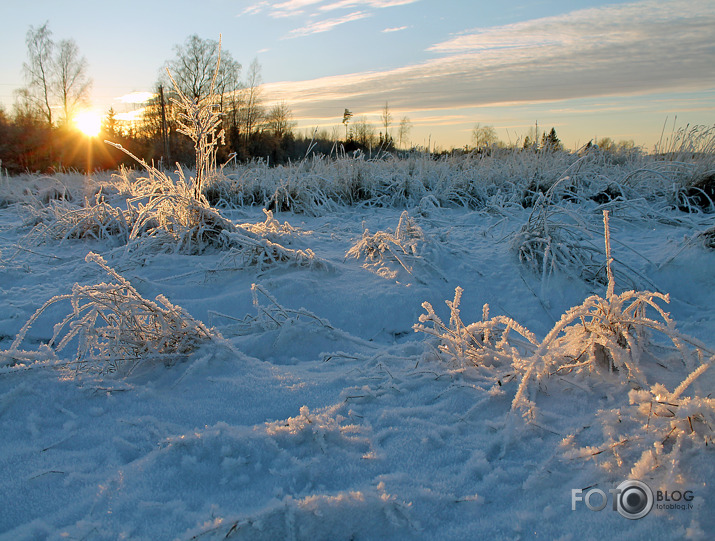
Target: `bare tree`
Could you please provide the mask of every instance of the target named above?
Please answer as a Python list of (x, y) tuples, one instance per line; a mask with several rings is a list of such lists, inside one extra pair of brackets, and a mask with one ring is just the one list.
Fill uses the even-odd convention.
[[(221, 109), (224, 113), (224, 120), (227, 128), (231, 132), (238, 133), (240, 102), (241, 104), (241, 91), (243, 87), (240, 79), (241, 65), (231, 58), (224, 59), (222, 54), (222, 65), (221, 69), (220, 80), (217, 84), (221, 97), (220, 105)], [(230, 63), (229, 67), (224, 70), (223, 65), (224, 61)]]
[(51, 38), (51, 33), (47, 23), (36, 29), (31, 26), (26, 34), (26, 40), (28, 59), (23, 65), (27, 84), (29, 101), (39, 110), (50, 127), (53, 123), (53, 115), (50, 101), (52, 84), (51, 80), (52, 72), (54, 43)]
[(13, 107), (13, 114), (16, 118), (31, 119), (35, 119), (39, 118), (45, 121), (44, 115), (38, 115), (39, 112), (33, 101), (33, 97), (28, 87), (16, 89), (14, 92), (15, 100)]
[(269, 111), (266, 116), (266, 126), (273, 135), (278, 138), (282, 138), (290, 132), (295, 124), (292, 120), (292, 113), (289, 107), (285, 101), (281, 101), (280, 103), (274, 105)]
[(23, 64), (27, 85), (26, 97), (42, 116), (51, 128), (55, 121), (53, 106), (58, 103), (62, 110), (64, 122), (69, 122), (78, 106), (87, 99), (91, 82), (87, 75), (87, 60), (80, 56), (79, 49), (74, 40), (61, 40), (57, 46), (52, 39), (52, 35), (47, 23), (36, 29), (31, 26), (26, 35), (28, 61)]
[(497, 143), (498, 139), (496, 132), (493, 126), (487, 125), (483, 126), (478, 123), (476, 123), (472, 131), (472, 141), (476, 149), (483, 149), (491, 146), (496, 143)]
[(63, 113), (63, 121), (68, 124), (73, 117), (79, 105), (87, 101), (91, 83), (87, 75), (87, 62), (84, 57), (80, 57), (79, 48), (74, 40), (63, 40), (59, 42), (57, 56), (53, 65), (54, 77), (54, 92), (59, 100)]
[(382, 125), (384, 129), (384, 141), (388, 144), (390, 143), (391, 139), (389, 132), (389, 128), (392, 120), (392, 116), (390, 112), (388, 102), (386, 102), (384, 107), (381, 113), (381, 119)]
[(261, 87), (262, 81), (260, 64), (255, 58), (249, 66), (243, 91), (243, 96), (241, 114), (242, 123), (244, 128), (244, 135), (247, 140), (260, 124), (263, 114), (261, 103)]
[(226, 95), (227, 110), (226, 117), (233, 137), (239, 137), (241, 130), (241, 112), (243, 108), (243, 103), (244, 95), (243, 91), (244, 87), (240, 80), (235, 80), (231, 85), (227, 87), (227, 97)]
[[(173, 48), (176, 54), (175, 58), (166, 63), (166, 68), (170, 71), (179, 90), (188, 98), (198, 100), (208, 95), (213, 80), (214, 82), (214, 92), (221, 98), (231, 87), (239, 77), (241, 65), (233, 59), (228, 51), (221, 51), (220, 69), (214, 80), (215, 70), (218, 60), (220, 47), (219, 42), (209, 39), (203, 39), (195, 34), (188, 37), (182, 45), (177, 45)], [(164, 81), (162, 76), (162, 81), (166, 86), (171, 87), (168, 81)]]
[(409, 134), (411, 130), (412, 126), (410, 120), (406, 115), (401, 119), (398, 131), (398, 141), (400, 146), (403, 147), (405, 142), (409, 140)]
[(368, 122), (366, 117), (362, 116), (353, 124), (353, 130), (356, 142), (363, 147), (368, 148), (375, 146), (376, 141), (375, 128)]

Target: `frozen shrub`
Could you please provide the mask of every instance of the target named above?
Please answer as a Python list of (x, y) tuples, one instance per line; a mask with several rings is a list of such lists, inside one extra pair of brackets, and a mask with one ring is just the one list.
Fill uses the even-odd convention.
[[(95, 370), (99, 372), (113, 372), (125, 367), (131, 368), (139, 363), (160, 359), (170, 363), (189, 353), (204, 342), (221, 337), (192, 317), (181, 307), (174, 305), (161, 295), (156, 298), (156, 302), (144, 299), (128, 281), (107, 265), (101, 256), (91, 252), (86, 256), (86, 261), (96, 263), (117, 282), (84, 286), (75, 283), (72, 293), (54, 297), (39, 308), (23, 327), (8, 350), (1, 355), (13, 363), (52, 359), (76, 339), (77, 347), (73, 362), (78, 369)], [(49, 343), (36, 353), (19, 350), (28, 330), (39, 317), (53, 304), (69, 301), (72, 311), (54, 327), (54, 333)]]
[[(179, 177), (175, 182), (163, 172), (151, 166), (125, 149), (120, 145), (108, 142), (136, 160), (147, 172), (148, 176), (128, 183), (134, 197), (127, 201), (133, 224), (128, 241), (142, 237), (141, 249), (167, 250), (193, 254), (203, 252), (208, 246), (224, 247), (228, 244), (224, 233), (237, 231), (236, 227), (211, 207), (202, 192), (202, 184), (214, 176), (216, 167), (216, 152), (218, 143), (223, 140), (223, 130), (219, 131), (221, 120), (217, 95), (213, 92), (220, 64), (220, 42), (219, 55), (208, 95), (195, 100), (188, 98), (179, 88), (169, 72), (170, 76), (180, 99), (173, 99), (179, 110), (179, 131), (187, 136), (194, 142), (196, 155), (196, 175), (187, 180), (180, 166), (177, 172)], [(156, 242), (147, 241), (147, 236)]]
[(599, 381), (612, 376), (637, 388), (648, 388), (649, 384), (641, 366), (643, 360), (653, 358), (649, 351), (652, 335), (660, 335), (659, 356), (664, 356), (665, 347), (670, 341), (670, 352), (678, 356), (680, 365), (693, 369), (698, 365), (697, 357), (708, 349), (696, 340), (681, 334), (675, 327), (675, 323), (658, 303), (670, 301), (667, 295), (646, 291), (627, 291), (621, 294), (614, 294), (615, 281), (611, 266), (610, 233), (608, 225), (608, 213), (604, 211), (604, 221), (608, 285), (605, 298), (595, 295), (565, 313), (543, 340), (538, 341), (533, 334), (509, 318), (503, 317), (489, 317), (488, 308), (485, 304), (482, 322), (465, 325), (458, 314), (462, 290), (458, 287), (453, 301), (446, 303), (450, 309), (450, 323), (445, 325), (427, 302), (422, 305), (428, 313), (420, 317), (420, 324), (414, 326), (416, 331), (428, 333), (439, 338), (439, 350), (446, 353), (459, 365), (483, 365), (510, 366), (519, 377), (519, 384), (512, 403), (512, 410), (519, 410), (527, 419), (533, 419), (536, 414), (534, 402), (528, 389), (534, 384), (545, 380), (556, 374), (585, 374)]
[(251, 287), (253, 305), (256, 311), (255, 315), (246, 315), (242, 319), (212, 311), (212, 316), (233, 321), (229, 326), (231, 332), (240, 335), (276, 330), (281, 328), (301, 325), (311, 327), (320, 327), (329, 331), (340, 332), (331, 325), (329, 321), (318, 316), (304, 308), (294, 309), (288, 308), (278, 303), (274, 296), (262, 285), (254, 283)]
[(629, 469), (628, 476), (635, 479), (652, 478), (657, 471), (661, 481), (667, 484), (677, 480), (679, 466), (689, 456), (713, 445), (715, 433), (715, 400), (707, 396), (682, 396), (686, 389), (706, 371), (715, 358), (715, 356), (690, 374), (673, 392), (669, 392), (662, 383), (655, 384), (648, 389), (632, 389), (628, 395), (628, 405), (620, 408), (599, 411), (597, 415), (604, 437), (603, 443), (595, 446), (576, 447), (576, 435), (569, 435), (562, 443), (566, 458), (593, 459), (608, 471), (617, 471), (623, 468)]
[(444, 301), (450, 310), (450, 321), (446, 326), (428, 301), (421, 304), (427, 313), (419, 316), (419, 324), (414, 325), (414, 330), (435, 336), (440, 340), (439, 350), (448, 356), (456, 366), (475, 365), (490, 365), (510, 366), (515, 356), (522, 356), (524, 351), (532, 351), (538, 343), (534, 335), (525, 328), (510, 318), (503, 316), (489, 318), (489, 307), (486, 303), (483, 308), (483, 321), (467, 325), (461, 319), (459, 306), (463, 289), (457, 286), (453, 301)]
[[(605, 299), (598, 296), (591, 296), (580, 305), (566, 312), (545, 339), (544, 343), (549, 354), (549, 368), (561, 373), (586, 370), (592, 372), (617, 372), (623, 378), (643, 386), (647, 383), (639, 367), (641, 359), (649, 344), (648, 331), (656, 331), (669, 338), (676, 350), (680, 351), (686, 365), (691, 366), (693, 362), (688, 351), (668, 314), (657, 304), (657, 300), (668, 302), (668, 296), (659, 293), (627, 291), (620, 295), (612, 295)], [(647, 313), (651, 309), (658, 315), (660, 320), (654, 319)]]
[(712, 249), (710, 250), (715, 250), (715, 226), (714, 226), (698, 234), (697, 237), (703, 244), (707, 248)]
[[(517, 254), (521, 263), (526, 265), (536, 274), (541, 276), (542, 294), (544, 294), (550, 278), (558, 273), (592, 284), (607, 285), (609, 280), (604, 263), (605, 255), (591, 237), (591, 226), (574, 210), (550, 204), (547, 196), (541, 198), (532, 211), (527, 222), (511, 237), (511, 247)], [(615, 270), (617, 281), (633, 289), (639, 288), (651, 283), (637, 271), (620, 261), (619, 268)]]
[[(345, 257), (352, 257), (365, 260), (364, 266), (371, 269), (378, 275), (391, 279), (401, 279), (400, 275), (404, 272), (419, 283), (426, 283), (420, 275), (424, 273), (435, 274), (442, 277), (441, 271), (429, 261), (434, 255), (434, 250), (429, 241), (420, 227), (407, 211), (403, 211), (394, 234), (388, 231), (378, 231), (374, 234), (370, 234), (369, 230), (364, 230), (361, 240), (348, 250)], [(401, 280), (408, 281), (406, 277)]]
[(127, 200), (128, 210), (132, 224), (129, 236), (130, 247), (136, 250), (149, 251), (169, 251), (193, 254), (203, 253), (209, 247), (223, 248), (230, 244), (225, 234), (238, 231), (235, 225), (210, 206), (208, 202), (202, 194), (195, 198), (193, 181), (187, 181), (182, 168), (177, 169), (178, 178), (174, 181), (165, 173), (149, 165), (129, 152), (119, 145), (109, 143), (136, 159), (145, 168), (147, 176), (128, 181), (133, 197)]
[(192, 183), (192, 196), (198, 200), (202, 194), (202, 184), (214, 176), (216, 168), (216, 152), (219, 141), (224, 142), (224, 130), (220, 129), (222, 121), (220, 106), (220, 96), (215, 93), (216, 80), (218, 75), (221, 61), (221, 37), (219, 39), (216, 65), (207, 96), (203, 96), (195, 99), (186, 96), (174, 79), (168, 68), (166, 70), (170, 79), (179, 98), (170, 98), (179, 109), (178, 121), (179, 125), (178, 131), (189, 137), (194, 142), (196, 162), (196, 174)]
[(573, 213), (563, 208), (552, 205), (546, 197), (541, 197), (532, 211), (526, 224), (512, 237), (511, 245), (518, 255), (520, 262), (527, 265), (536, 273), (540, 275), (544, 285), (552, 274), (560, 272), (579, 279), (593, 281), (598, 278), (603, 259), (601, 251), (588, 241), (585, 224)]
[(290, 249), (248, 231), (238, 231), (226, 235), (226, 241), (227, 249), (222, 256), (215, 270), (219, 271), (244, 269), (250, 267), (254, 267), (261, 271), (273, 267), (278, 264), (282, 264), (326, 270), (332, 267), (327, 261), (317, 257), (311, 249), (299, 250)]
[(683, 211), (690, 212), (711, 212), (715, 211), (715, 172), (709, 171), (699, 175), (687, 186), (683, 187), (677, 194), (678, 202), (678, 208)]
[(256, 317), (251, 320), (251, 326), (266, 330), (279, 328), (287, 324), (289, 325), (297, 323), (299, 321), (306, 321), (313, 325), (329, 329), (334, 330), (333, 326), (326, 320), (317, 316), (304, 308), (296, 309), (287, 308), (279, 304), (275, 298), (262, 286), (254, 283), (251, 287), (253, 304), (257, 312)]
[(283, 242), (290, 244), (293, 237), (299, 234), (298, 229), (292, 226), (285, 220), (282, 225), (274, 216), (273, 212), (266, 209), (262, 209), (266, 218), (264, 222), (256, 224), (247, 223), (241, 224), (241, 227), (249, 232), (260, 236), (274, 242)]
[(255, 267), (261, 270), (280, 264), (326, 270), (333, 268), (327, 261), (316, 256), (311, 249), (293, 249), (285, 247), (282, 243), (291, 244), (297, 235), (297, 229), (286, 222), (280, 224), (273, 216), (273, 212), (263, 209), (267, 219), (263, 223), (253, 224), (247, 223), (236, 226), (235, 231), (224, 233), (227, 249), (222, 256), (215, 270), (220, 271)]

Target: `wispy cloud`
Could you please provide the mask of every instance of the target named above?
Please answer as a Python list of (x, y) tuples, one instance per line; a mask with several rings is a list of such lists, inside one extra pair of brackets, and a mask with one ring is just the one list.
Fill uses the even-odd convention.
[(408, 26), (402, 26), (398, 27), (392, 27), (386, 28), (382, 30), (382, 33), (389, 33), (398, 32), (404, 30), (408, 28)]
[[(439, 53), (487, 52), (492, 50), (509, 49), (511, 54), (520, 50), (532, 56), (563, 51), (567, 48), (575, 55), (596, 50), (603, 51), (613, 47), (628, 47), (619, 51), (624, 56), (643, 53), (645, 49), (673, 39), (681, 38), (683, 33), (692, 31), (699, 38), (713, 35), (712, 23), (715, 12), (715, 4), (709, 0), (645, 0), (639, 2), (585, 9), (558, 16), (548, 17), (507, 25), (464, 32), (460, 35), (432, 46), (427, 50)], [(635, 46), (635, 51), (629, 48)], [(687, 55), (685, 49), (682, 54)]]
[(575, 11), (566, 15), (544, 18), (511, 25), (475, 30), (434, 45), (428, 50), (439, 56), (431, 60), (387, 71), (362, 73), (307, 81), (266, 85), (266, 96), (277, 96), (291, 103), (297, 116), (322, 116), (326, 110), (346, 108), (371, 110), (388, 101), (395, 110), (442, 109), (491, 105), (502, 103), (529, 103), (598, 96), (632, 95), (671, 90), (690, 91), (715, 87), (715, 72), (712, 68), (715, 46), (715, 4), (710, 0), (645, 0), (640, 2)]
[(265, 9), (269, 7), (270, 5), (268, 1), (263, 0), (251, 5), (247, 7), (238, 14), (238, 16), (247, 15), (255, 15), (261, 12)]
[(275, 17), (279, 17), (299, 15), (305, 13), (305, 8), (321, 3), (325, 0), (288, 0), (278, 3), (274, 3), (271, 7), (271, 15)]
[(244, 9), (239, 15), (256, 15), (263, 12), (274, 18), (281, 18), (297, 16), (301, 15), (316, 18), (322, 13), (344, 9), (351, 9), (358, 8), (363, 10), (391, 8), (415, 3), (420, 0), (272, 0), (261, 0)]
[(343, 9), (361, 6), (379, 9), (394, 7), (411, 4), (418, 2), (420, 0), (340, 0), (320, 7), (319, 11), (330, 11), (338, 9)]
[(156, 93), (141, 91), (135, 91), (116, 98), (116, 100), (122, 103), (137, 104), (143, 103), (154, 97)]
[(340, 25), (369, 17), (371, 14), (361, 11), (357, 11), (341, 17), (316, 21), (291, 31), (286, 35), (284, 39), (300, 37), (329, 31)]

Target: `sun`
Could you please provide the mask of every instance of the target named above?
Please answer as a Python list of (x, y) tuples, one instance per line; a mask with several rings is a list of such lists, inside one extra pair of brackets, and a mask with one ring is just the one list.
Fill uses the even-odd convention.
[(77, 127), (81, 132), (90, 137), (96, 137), (99, 133), (101, 129), (102, 119), (101, 115), (95, 111), (87, 110), (77, 114), (75, 118), (75, 123)]

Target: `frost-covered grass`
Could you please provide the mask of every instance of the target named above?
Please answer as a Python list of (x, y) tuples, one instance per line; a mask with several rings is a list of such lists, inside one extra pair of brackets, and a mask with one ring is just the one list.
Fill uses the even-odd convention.
[[(681, 398), (682, 393), (715, 362), (715, 349), (679, 332), (674, 321), (660, 303), (670, 303), (668, 295), (647, 291), (627, 291), (616, 295), (611, 250), (608, 211), (604, 211), (605, 265), (608, 281), (605, 297), (594, 295), (567, 311), (540, 342), (530, 330), (506, 316), (489, 317), (489, 305), (484, 304), (482, 321), (466, 325), (461, 319), (459, 307), (463, 290), (458, 286), (453, 301), (445, 301), (451, 313), (449, 323), (444, 324), (428, 301), (422, 304), (427, 313), (422, 315), (414, 330), (438, 337), (438, 350), (447, 356), (452, 364), (460, 367), (476, 365), (501, 387), (500, 375), (506, 372), (519, 382), (511, 404), (511, 412), (517, 412), (529, 423), (539, 423), (542, 416), (536, 407), (538, 393), (550, 378), (567, 374), (587, 385), (593, 380), (608, 383), (623, 394), (628, 394), (633, 422), (625, 424), (633, 432), (614, 442), (614, 435), (623, 432), (610, 424), (606, 432), (609, 440), (594, 451), (590, 446), (567, 456), (597, 456), (607, 450), (613, 452), (618, 468), (625, 466), (620, 447), (635, 443), (640, 455), (636, 455), (634, 463), (626, 464), (631, 476), (640, 480), (659, 467), (660, 483), (664, 469), (670, 481), (678, 474), (679, 453), (683, 440), (697, 446), (711, 447), (715, 433), (715, 401), (702, 394)], [(648, 363), (665, 367), (680, 366), (685, 378), (671, 394), (661, 382), (649, 381), (646, 375)], [(648, 420), (637, 429), (637, 421), (648, 407)], [(658, 337), (671, 342), (669, 350)], [(658, 422), (657, 418), (669, 418), (667, 422)], [(606, 462), (612, 470), (615, 464)]]
[(297, 163), (272, 167), (259, 161), (223, 169), (204, 190), (209, 201), (220, 207), (262, 206), (275, 210), (315, 215), (334, 212), (341, 205), (358, 205), (369, 207), (416, 207), (424, 197), (430, 197), (439, 205), (498, 211), (514, 206), (529, 207), (551, 189), (552, 199), (606, 204), (614, 201), (647, 199), (657, 209), (677, 205), (695, 212), (712, 207), (712, 174), (715, 169), (710, 150), (688, 152), (674, 150), (652, 155), (635, 150), (618, 153), (591, 149), (580, 155), (561, 152), (531, 152), (495, 149), (492, 154), (458, 155), (435, 158), (425, 154), (413, 154), (406, 158), (383, 156), (372, 160), (363, 154), (333, 158), (311, 157)]
[[(67, 365), (72, 366), (78, 371), (90, 370), (102, 373), (130, 370), (139, 363), (160, 359), (170, 362), (187, 355), (211, 339), (219, 339), (220, 335), (193, 318), (182, 308), (173, 304), (161, 294), (153, 301), (143, 298), (133, 286), (106, 263), (100, 255), (90, 252), (85, 259), (98, 265), (117, 282), (83, 286), (75, 283), (71, 294), (58, 295), (48, 300), (36, 311), (19, 332), (8, 350), (0, 352), (2, 365), (21, 370), (38, 362), (59, 361), (59, 356), (68, 345), (76, 341), (76, 352)], [(69, 302), (71, 311), (55, 325), (52, 338), (35, 352), (21, 349), (22, 343), (30, 328), (53, 304)]]
[(443, 278), (439, 269), (434, 262), (438, 254), (437, 241), (427, 238), (415, 219), (411, 217), (407, 211), (403, 211), (393, 233), (389, 231), (378, 231), (371, 235), (368, 229), (363, 230), (362, 238), (347, 251), (346, 256), (364, 261), (363, 266), (386, 278), (403, 282), (413, 280), (423, 284), (427, 282), (431, 276)]
[[(712, 162), (698, 153), (614, 154), (591, 150), (587, 155), (512, 153), (488, 156), (368, 160), (363, 156), (308, 160), (278, 169), (255, 163), (217, 172), (201, 195), (192, 192), (192, 171), (123, 170), (114, 176), (22, 177), (2, 180), (0, 221), (0, 479), (2, 493), (24, 495), (4, 501), (0, 517), (0, 538), (175, 539), (425, 539), (605, 537), (706, 539), (715, 526), (710, 504), (715, 501), (713, 460), (715, 295), (712, 209), (697, 198), (681, 204), (692, 181), (705, 178)], [(653, 509), (646, 518), (629, 522), (610, 508), (594, 513), (581, 504), (571, 511), (571, 489), (613, 488), (627, 478), (644, 480), (655, 490), (693, 491), (692, 510)], [(604, 240), (604, 210), (608, 211), (608, 241)]]

